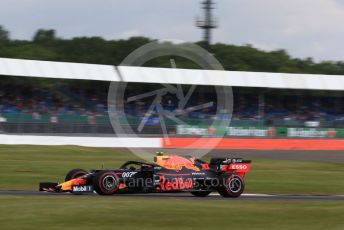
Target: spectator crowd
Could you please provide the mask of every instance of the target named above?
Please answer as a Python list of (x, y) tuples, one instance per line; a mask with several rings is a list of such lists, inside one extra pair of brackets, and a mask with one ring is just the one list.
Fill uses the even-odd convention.
[[(180, 106), (178, 96), (168, 93), (162, 96), (158, 104), (166, 111), (171, 112), (180, 117), (192, 119), (222, 119), (231, 118), (235, 121), (241, 121), (245, 120), (252, 121), (264, 121), (270, 123), (276, 120), (291, 121), (340, 121), (344, 120), (344, 108), (341, 102), (343, 97), (337, 96), (329, 96), (325, 95), (315, 96), (290, 95), (271, 93), (260, 94), (243, 92), (243, 90), (234, 90), (234, 96), (233, 113), (230, 117), (230, 110), (217, 110), (217, 101), (215, 92), (210, 92), (203, 94), (199, 93), (190, 98), (189, 102), (184, 106)], [(84, 91), (66, 87), (58, 88), (52, 91), (36, 87), (18, 87), (14, 89), (0, 88), (0, 116), (2, 120), (8, 117), (14, 116), (19, 117), (23, 115), (30, 116), (33, 121), (38, 121), (44, 116), (51, 116), (51, 122), (57, 122), (57, 117), (64, 116), (88, 117), (90, 123), (95, 122), (93, 118), (97, 116), (107, 116), (108, 111), (107, 104), (107, 89), (100, 92), (95, 92), (89, 93)], [(155, 97), (154, 96), (128, 102), (124, 100), (119, 108), (123, 106), (125, 115), (126, 114), (138, 117), (143, 117), (150, 113), (151, 117), (156, 117), (157, 107), (150, 107)], [(133, 90), (126, 96), (135, 95), (136, 90)]]

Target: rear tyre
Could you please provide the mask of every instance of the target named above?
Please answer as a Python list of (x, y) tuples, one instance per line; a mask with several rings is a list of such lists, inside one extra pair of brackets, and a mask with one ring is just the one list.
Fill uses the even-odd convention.
[(119, 188), (119, 181), (117, 176), (114, 172), (110, 171), (101, 171), (94, 176), (93, 181), (93, 187), (96, 192), (100, 195), (111, 195), (115, 193)]
[(87, 174), (88, 174), (88, 172), (82, 169), (72, 169), (72, 170), (68, 172), (65, 178), (65, 181), (67, 181), (83, 176)]
[(234, 198), (238, 197), (243, 193), (244, 189), (244, 183), (241, 177), (237, 176), (238, 175), (225, 174), (220, 177), (220, 185), (218, 189), (219, 194), (224, 197), (229, 197)]
[(198, 197), (204, 197), (208, 196), (211, 192), (212, 191), (195, 191), (190, 193), (193, 194), (191, 195)]

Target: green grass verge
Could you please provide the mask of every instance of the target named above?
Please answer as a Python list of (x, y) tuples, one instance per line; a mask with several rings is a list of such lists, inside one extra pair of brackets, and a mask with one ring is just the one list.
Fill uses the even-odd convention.
[[(159, 198), (128, 197), (71, 196), (0, 196), (0, 229), (54, 229), (131, 229), (161, 229), (243, 229), (344, 229), (344, 221), (340, 213), (344, 213), (344, 202), (334, 201), (255, 201), (228, 199), (210, 200), (197, 199)], [(8, 146), (2, 145), (0, 149), (0, 189), (4, 190), (13, 189), (20, 189), (37, 190), (39, 181), (61, 181), (70, 168), (99, 168), (103, 165), (104, 169), (117, 167), (125, 161), (137, 159), (134, 155), (116, 150), (103, 148), (86, 148), (70, 146), (53, 147), (35, 146)], [(256, 193), (344, 194), (344, 169), (342, 164), (319, 163), (313, 162), (254, 159), (251, 172), (246, 177), (246, 192)]]
[(120, 197), (90, 197), (82, 196), (36, 197), (0, 196), (0, 215), (1, 229), (11, 230), (48, 229), (80, 229), (84, 230), (121, 229), (129, 230), (144, 229), (154, 230), (169, 229), (181, 229), (185, 230), (192, 229), (244, 229), (310, 229), (314, 230), (333, 229), (344, 229), (344, 219), (340, 213), (344, 213), (344, 202), (318, 202), (312, 201), (308, 202), (292, 201), (287, 202), (275, 201), (254, 201), (232, 200), (208, 200), (202, 201), (202, 198), (193, 200), (181, 200), (177, 198), (152, 199)]
[[(128, 160), (139, 160), (136, 156), (129, 153), (113, 149), (99, 148), (89, 148), (70, 146), (61, 146), (57, 147), (47, 146), (18, 146), (0, 145), (0, 160), (1, 164), (0, 171), (0, 190), (19, 189), (37, 190), (39, 181), (54, 181), (59, 182), (63, 180), (67, 172), (73, 168), (82, 168), (86, 169), (97, 168), (114, 168)], [(246, 193), (286, 194), (344, 194), (344, 169), (343, 164), (300, 161), (268, 160), (269, 159), (254, 159), (251, 170), (246, 179)]]

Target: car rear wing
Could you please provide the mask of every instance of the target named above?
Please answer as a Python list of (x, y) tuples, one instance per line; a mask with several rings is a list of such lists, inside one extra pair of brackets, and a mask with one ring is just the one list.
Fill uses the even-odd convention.
[(209, 165), (211, 169), (215, 170), (219, 172), (225, 172), (234, 173), (242, 177), (244, 177), (246, 173), (248, 173), (250, 169), (251, 165), (251, 160), (244, 160), (241, 158), (212, 158)]

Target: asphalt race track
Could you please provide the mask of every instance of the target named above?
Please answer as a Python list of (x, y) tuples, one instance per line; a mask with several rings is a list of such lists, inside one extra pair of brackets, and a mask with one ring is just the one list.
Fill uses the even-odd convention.
[[(154, 194), (123, 194), (113, 195), (112, 198), (129, 197), (133, 198), (166, 199), (174, 199), (197, 200), (251, 200), (284, 200), (288, 201), (292, 200), (311, 201), (344, 201), (344, 195), (327, 195), (329, 196), (322, 195), (316, 196), (318, 195), (279, 195), (257, 194), (243, 194), (241, 197), (233, 199), (228, 198), (224, 198), (214, 192), (207, 197), (195, 197), (190, 194), (186, 193), (156, 193)], [(53, 193), (33, 191), (28, 191), (16, 190), (10, 191), (0, 190), (0, 196), (7, 196), (9, 195), (20, 196), (73, 196), (77, 197), (81, 195), (76, 195), (68, 193)], [(98, 194), (83, 194), (82, 196), (94, 197), (98, 197)]]
[[(344, 151), (269, 151), (247, 150), (213, 150), (208, 153), (207, 157), (240, 157), (248, 159), (255, 158), (263, 158), (279, 160), (290, 160), (313, 161), (323, 162), (344, 163)], [(197, 200), (243, 200), (265, 200), (306, 201), (344, 201), (344, 195), (279, 195), (257, 194), (243, 194), (240, 198), (232, 199), (224, 198), (216, 193), (212, 193), (207, 197), (195, 197), (188, 193), (157, 193), (153, 194), (123, 194), (111, 196), (114, 198), (124, 197), (158, 199), (174, 199)], [(51, 193), (34, 191), (10, 190), (0, 190), (0, 196), (10, 195), (19, 196), (72, 196), (77, 197), (79, 196), (68, 193)], [(166, 154), (179, 154), (184, 155), (192, 152), (192, 150), (180, 149), (165, 149)], [(99, 195), (93, 194), (86, 194), (81, 196), (96, 197)], [(154, 152), (162, 149), (148, 149), (149, 152)], [(127, 149), (123, 149), (123, 151), (128, 151)]]

